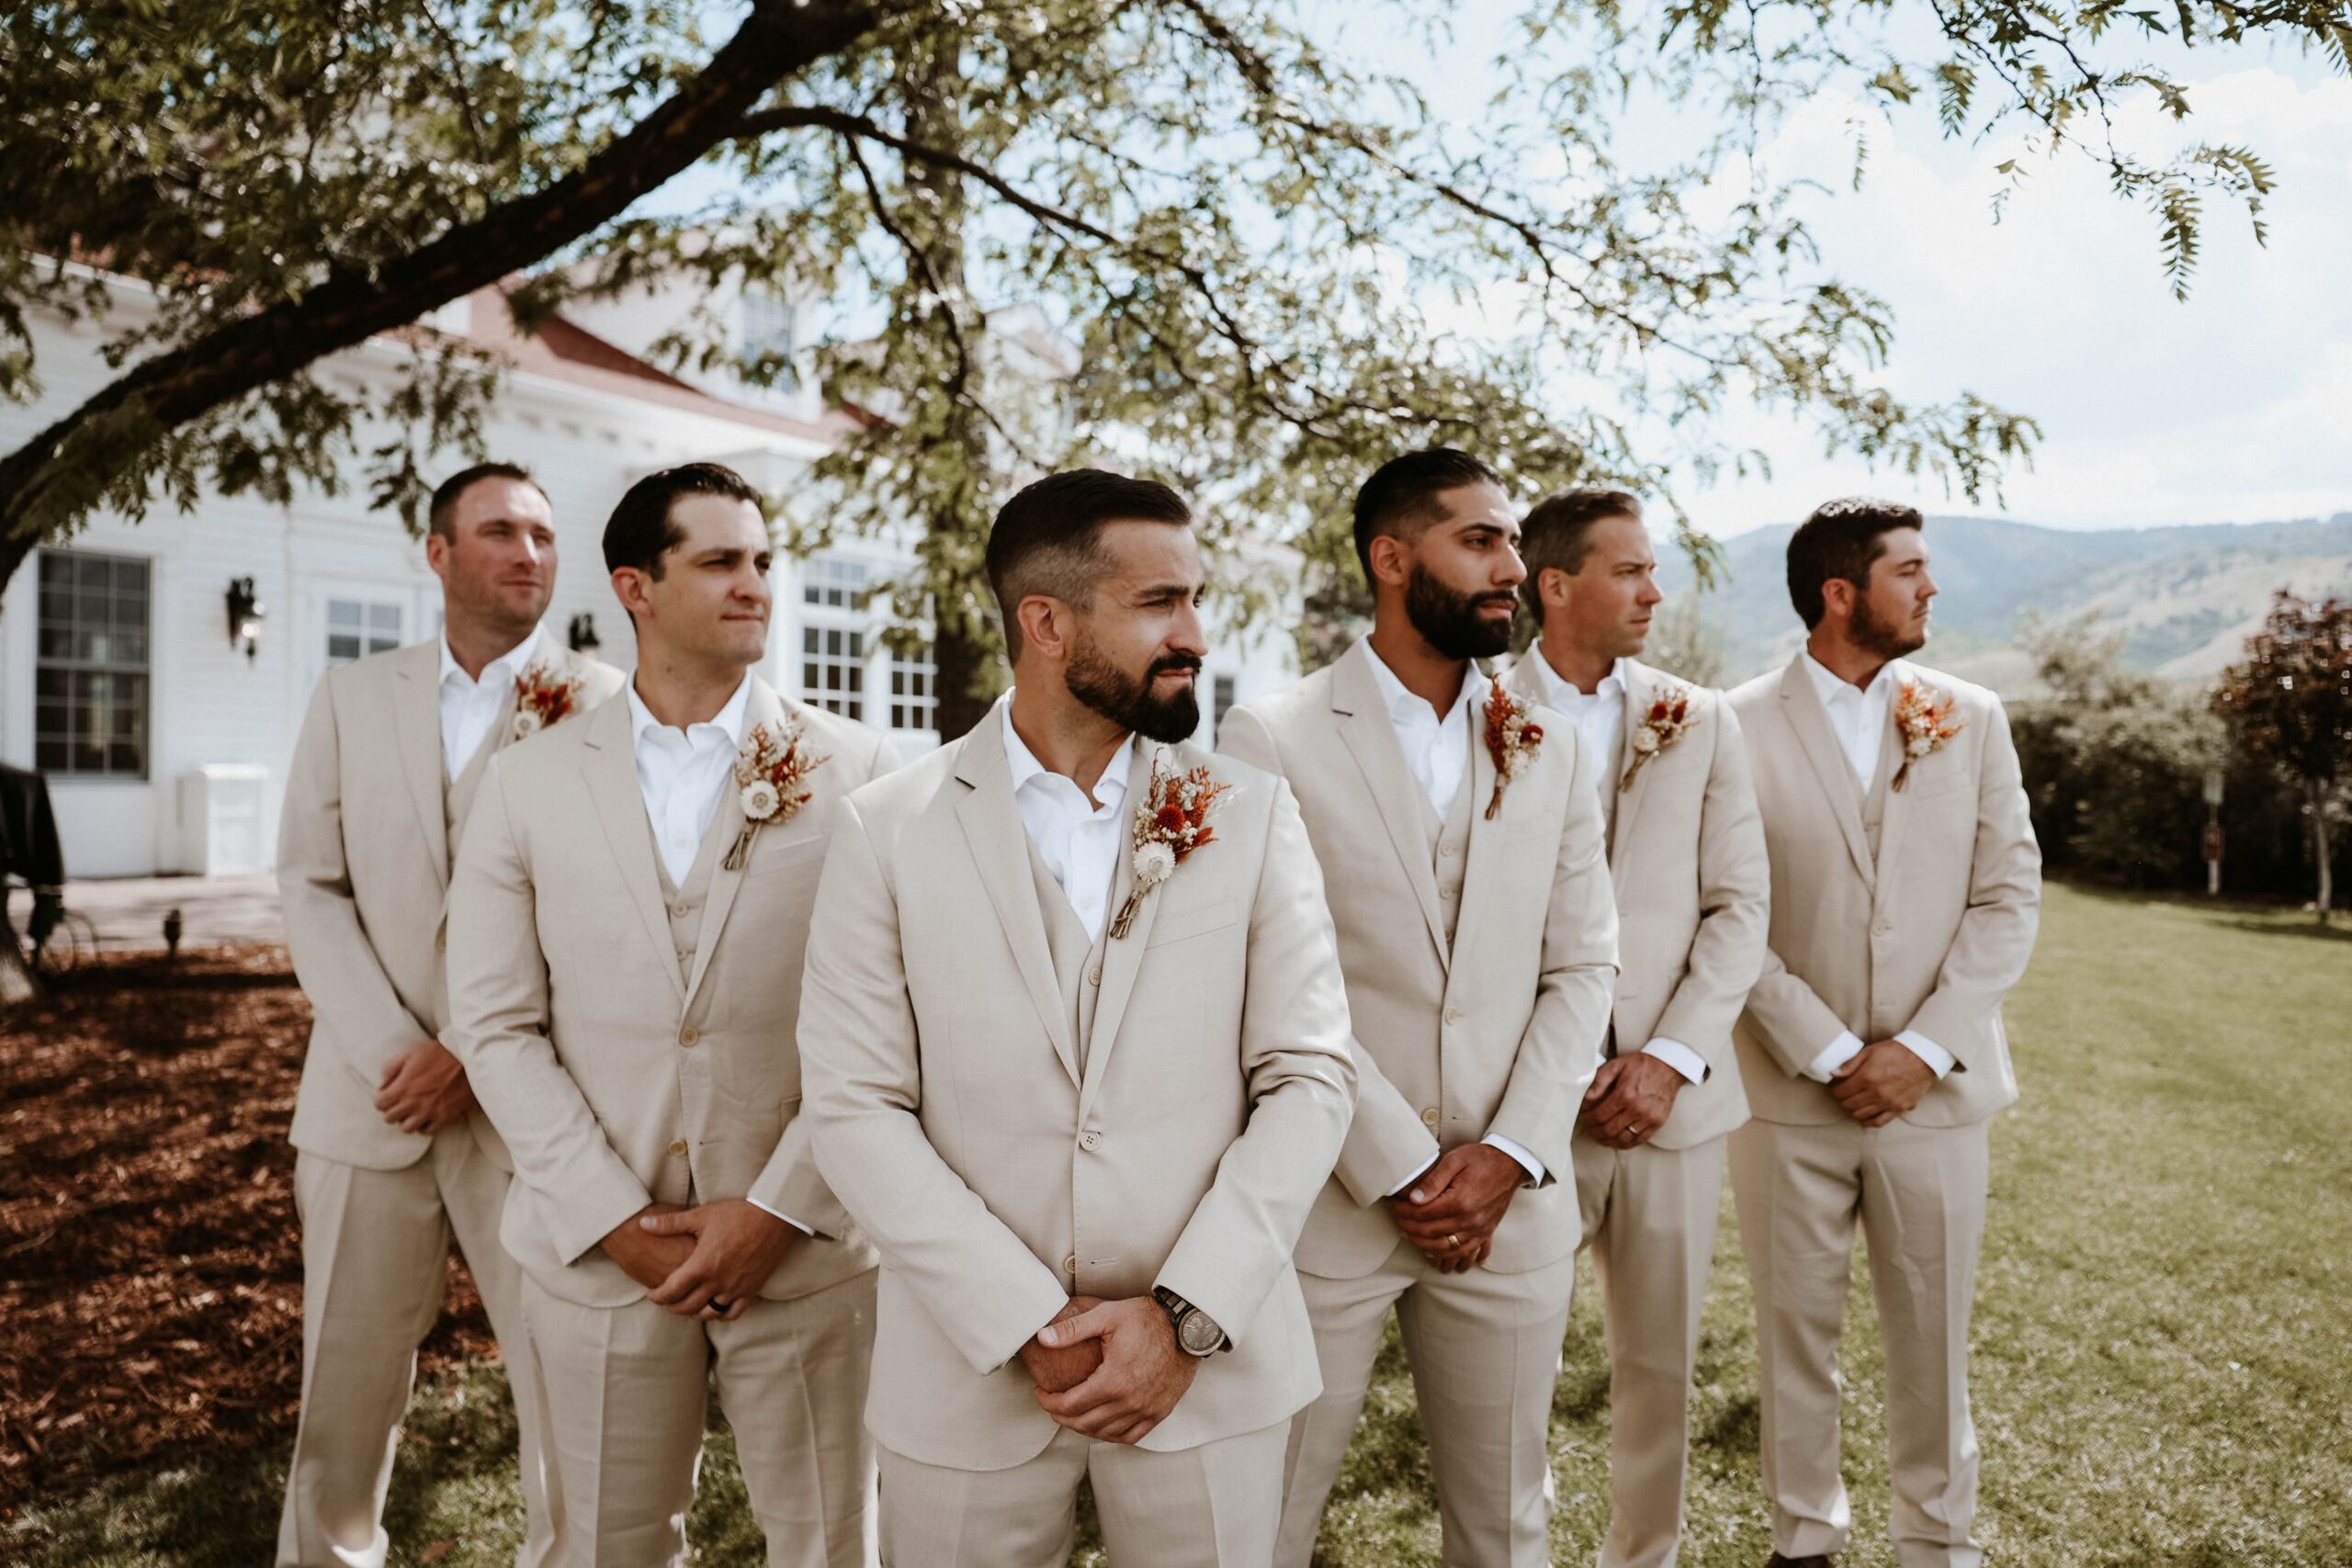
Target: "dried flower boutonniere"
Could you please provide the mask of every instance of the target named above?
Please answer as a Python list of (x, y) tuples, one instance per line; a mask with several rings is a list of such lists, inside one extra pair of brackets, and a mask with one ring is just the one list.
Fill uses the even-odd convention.
[(1180, 774), (1167, 770), (1156, 761), (1143, 808), (1135, 815), (1130, 859), (1135, 884), (1113, 922), (1110, 933), (1114, 941), (1126, 937), (1144, 900), (1191, 852), (1215, 839), (1211, 820), (1231, 785), (1214, 780), (1204, 765)]
[(1485, 709), (1486, 740), (1496, 772), (1496, 784), (1484, 817), (1492, 820), (1499, 811), (1505, 788), (1521, 768), (1534, 757), (1544, 737), (1542, 728), (1530, 721), (1528, 705), (1514, 699), (1498, 682), (1492, 682)]
[(1620, 784), (1620, 793), (1629, 790), (1642, 766), (1672, 746), (1699, 723), (1690, 710), (1690, 689), (1677, 682), (1669, 694), (1654, 698), (1627, 740), (1633, 758)]
[(1892, 713), (1903, 744), (1903, 756), (1890, 784), (1894, 791), (1902, 791), (1913, 764), (1934, 752), (1961, 731), (1965, 722), (1953, 718), (1954, 698), (1938, 694), (1922, 683), (1905, 682), (1899, 687)]
[(764, 723), (753, 726), (734, 764), (734, 777), (745, 822), (722, 864), (729, 871), (741, 870), (756, 830), (766, 824), (788, 821), (812, 796), (806, 779), (829, 758), (804, 751), (805, 724), (796, 716), (786, 720), (779, 733), (772, 733)]
[(585, 683), (582, 678), (559, 675), (552, 667), (543, 662), (535, 662), (515, 679), (517, 701), (511, 739), (517, 741), (555, 725), (579, 711), (579, 696)]

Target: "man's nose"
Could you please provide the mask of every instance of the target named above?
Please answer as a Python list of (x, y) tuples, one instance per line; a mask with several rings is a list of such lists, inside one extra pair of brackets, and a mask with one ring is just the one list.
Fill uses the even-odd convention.
[(1187, 602), (1175, 618), (1169, 640), (1169, 646), (1171, 650), (1205, 658), (1207, 641), (1203, 619), (1196, 605)]
[(1527, 573), (1523, 559), (1515, 547), (1506, 546), (1498, 563), (1499, 570), (1496, 581), (1505, 586), (1515, 588), (1525, 580)]
[(1655, 605), (1662, 602), (1665, 596), (1662, 591), (1657, 585), (1654, 578), (1645, 575), (1641, 581), (1641, 585), (1637, 594), (1637, 604), (1647, 606)]
[(1930, 598), (1939, 593), (1940, 588), (1931, 577), (1923, 570), (1920, 579), (1921, 587), (1919, 595), (1923, 598)]

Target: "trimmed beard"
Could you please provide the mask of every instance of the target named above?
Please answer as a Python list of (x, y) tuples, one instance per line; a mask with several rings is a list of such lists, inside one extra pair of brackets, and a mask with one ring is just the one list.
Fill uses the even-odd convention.
[(1122, 727), (1166, 745), (1190, 739), (1201, 719), (1195, 683), (1189, 683), (1176, 695), (1163, 699), (1153, 694), (1152, 685), (1159, 672), (1180, 670), (1199, 671), (1202, 660), (1188, 653), (1170, 653), (1154, 660), (1139, 678), (1131, 678), (1102, 656), (1082, 632), (1066, 673), (1066, 687), (1083, 705)]
[(1433, 649), (1448, 660), (1490, 659), (1509, 650), (1513, 623), (1510, 617), (1491, 622), (1478, 614), (1479, 607), (1489, 602), (1515, 603), (1515, 594), (1503, 591), (1469, 594), (1449, 587), (1417, 562), (1411, 569), (1404, 599), (1408, 622)]
[(1849, 621), (1849, 638), (1860, 650), (1882, 660), (1891, 660), (1906, 656), (1924, 647), (1927, 640), (1926, 635), (1910, 636), (1904, 633), (1893, 623), (1879, 618), (1865, 595), (1858, 592)]

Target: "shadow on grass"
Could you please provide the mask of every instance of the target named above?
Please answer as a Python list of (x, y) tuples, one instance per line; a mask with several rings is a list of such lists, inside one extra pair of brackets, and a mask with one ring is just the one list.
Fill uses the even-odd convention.
[(2283, 917), (2271, 919), (2235, 919), (2219, 922), (2232, 929), (2266, 936), (2288, 936), (2342, 943), (2352, 943), (2352, 926), (2334, 922), (2322, 926), (2307, 915), (2290, 919)]

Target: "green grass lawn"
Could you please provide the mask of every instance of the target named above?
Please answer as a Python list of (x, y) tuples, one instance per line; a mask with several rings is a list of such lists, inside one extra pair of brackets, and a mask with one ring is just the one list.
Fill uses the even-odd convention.
[[(1978, 1290), (1973, 1388), (1984, 1458), (1980, 1533), (1996, 1563), (2173, 1568), (2352, 1565), (2352, 930), (2320, 931), (2307, 916), (2051, 887), (2034, 966), (2007, 1010), (2024, 1100), (1994, 1124), (1992, 1218)], [(240, 1565), (267, 1561), (284, 1461), (283, 1449), (115, 1480), (82, 1495), (37, 1500), (1, 1552), (45, 1565)], [(396, 1565), (446, 1540), (442, 1568), (510, 1562), (521, 1513), (506, 1472), (513, 1435), (494, 1406), (495, 1368), (419, 1393), (392, 1505)], [(1749, 1299), (1727, 1198), (1696, 1389), (1690, 1516), (1682, 1562), (1696, 1568), (1758, 1568), (1770, 1546), (1756, 1476), (1756, 1371)], [(1327, 1521), (1319, 1562), (1330, 1568), (1438, 1563), (1438, 1528), (1408, 1381), (1393, 1339)], [(1589, 1562), (1607, 1516), (1608, 1382), (1587, 1272), (1554, 1409), (1555, 1562)], [(1884, 1435), (1876, 1321), (1860, 1273), (1847, 1341), (1847, 1475), (1855, 1498), (1856, 1539), (1842, 1568), (1887, 1568)], [(703, 1562), (750, 1565), (761, 1559), (720, 1425), (692, 1527)]]

